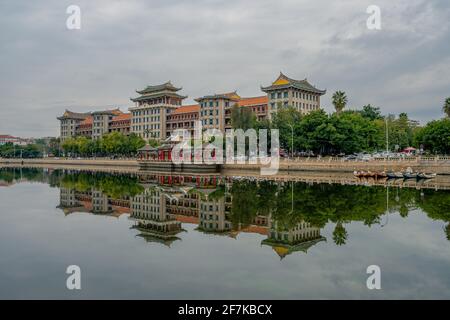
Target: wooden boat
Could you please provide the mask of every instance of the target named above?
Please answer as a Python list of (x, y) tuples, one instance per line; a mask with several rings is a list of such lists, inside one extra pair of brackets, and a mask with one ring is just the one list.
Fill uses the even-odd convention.
[(435, 173), (419, 173), (417, 176), (418, 178), (423, 179), (431, 179), (436, 177), (438, 175)]

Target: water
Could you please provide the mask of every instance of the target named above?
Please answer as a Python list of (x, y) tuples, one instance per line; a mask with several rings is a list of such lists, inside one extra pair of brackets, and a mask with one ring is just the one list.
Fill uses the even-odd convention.
[[(0, 177), (0, 298), (56, 298), (71, 299), (88, 298), (181, 299), (414, 299), (450, 299), (450, 192), (425, 189), (331, 184), (257, 182), (248, 180), (232, 181), (221, 178), (197, 179), (185, 176), (183, 181), (157, 175), (137, 176), (71, 172), (41, 169), (1, 169)], [(66, 267), (77, 264), (81, 269), (81, 290), (67, 290), (66, 285)], [(366, 267), (377, 264), (381, 269), (381, 290), (368, 290)]]

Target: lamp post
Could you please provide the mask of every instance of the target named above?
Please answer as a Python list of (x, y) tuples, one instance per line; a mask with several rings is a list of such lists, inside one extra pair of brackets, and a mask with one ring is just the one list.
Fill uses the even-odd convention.
[(291, 129), (291, 158), (295, 157), (293, 155), (294, 150), (293, 152), (293, 140), (294, 132), (293, 134), (294, 129), (293, 131), (293, 126), (292, 124), (288, 124), (288, 125)]

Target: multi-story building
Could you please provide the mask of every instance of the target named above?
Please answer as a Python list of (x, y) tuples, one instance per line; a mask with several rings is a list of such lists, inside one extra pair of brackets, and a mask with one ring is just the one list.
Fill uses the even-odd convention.
[(195, 99), (200, 105), (200, 115), (199, 117), (202, 123), (202, 129), (218, 129), (224, 132), (226, 127), (225, 121), (226, 117), (226, 113), (231, 109), (233, 105), (237, 104), (241, 97), (234, 90), (234, 92), (219, 94), (209, 95), (205, 96)]
[(271, 119), (273, 114), (277, 112), (281, 108), (291, 106), (295, 108), (302, 113), (306, 114), (314, 110), (318, 110), (320, 107), (320, 97), (326, 93), (326, 90), (322, 90), (318, 89), (309, 83), (307, 79), (299, 80), (292, 79), (286, 76), (281, 72), (279, 76), (270, 86), (265, 87), (261, 87), (261, 90), (267, 93), (268, 97), (268, 118)]
[(124, 113), (119, 109), (99, 111), (95, 111), (91, 113), (77, 113), (66, 110), (63, 116), (57, 118), (61, 123), (61, 128), (60, 135), (62, 142), (68, 138), (79, 136), (83, 136), (94, 139), (98, 139), (105, 134), (116, 131), (126, 135), (130, 134), (130, 129), (131, 115), (128, 113)]
[(178, 94), (177, 92), (183, 89), (173, 86), (170, 81), (163, 84), (154, 86), (148, 86), (144, 89), (135, 91), (141, 96), (130, 99), (137, 105), (129, 109), (132, 115), (131, 120), (131, 132), (135, 133), (146, 140), (151, 139), (162, 140), (166, 138), (167, 134), (167, 124), (166, 126), (167, 117), (170, 113), (181, 106), (182, 102), (186, 97)]
[(199, 109), (200, 111), (199, 105), (186, 105), (180, 107), (176, 109), (167, 116), (167, 120), (166, 122), (167, 126), (166, 131), (166, 136), (169, 137), (175, 130), (180, 129), (184, 129), (189, 130), (192, 137), (194, 134), (194, 127), (195, 123), (199, 118)]
[[(247, 97), (241, 98), (237, 101), (236, 105), (239, 107), (250, 108), (256, 117), (259, 121), (263, 120), (267, 118), (267, 110), (268, 100), (267, 96), (259, 96), (255, 97)], [(232, 127), (231, 120), (231, 108), (225, 109), (225, 128), (228, 129)]]
[(19, 137), (15, 137), (10, 135), (0, 135), (0, 145), (3, 145), (9, 143), (16, 145), (26, 145), (30, 143), (32, 143), (32, 139), (24, 139)]
[(60, 122), (60, 139), (62, 143), (65, 140), (76, 136), (76, 132), (78, 125), (89, 117), (91, 113), (77, 113), (66, 110), (62, 116), (57, 118)]

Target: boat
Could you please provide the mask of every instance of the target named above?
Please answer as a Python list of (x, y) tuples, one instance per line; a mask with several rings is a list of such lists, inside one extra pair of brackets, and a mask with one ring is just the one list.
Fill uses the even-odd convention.
[(418, 175), (418, 173), (410, 172), (405, 172), (404, 174), (403, 172), (403, 177), (406, 179), (417, 179)]
[(418, 174), (417, 177), (421, 179), (431, 179), (436, 177), (438, 175), (435, 173), (422, 173), (422, 172)]
[(393, 179), (403, 178), (404, 177), (402, 172), (387, 172), (386, 174), (388, 178)]

